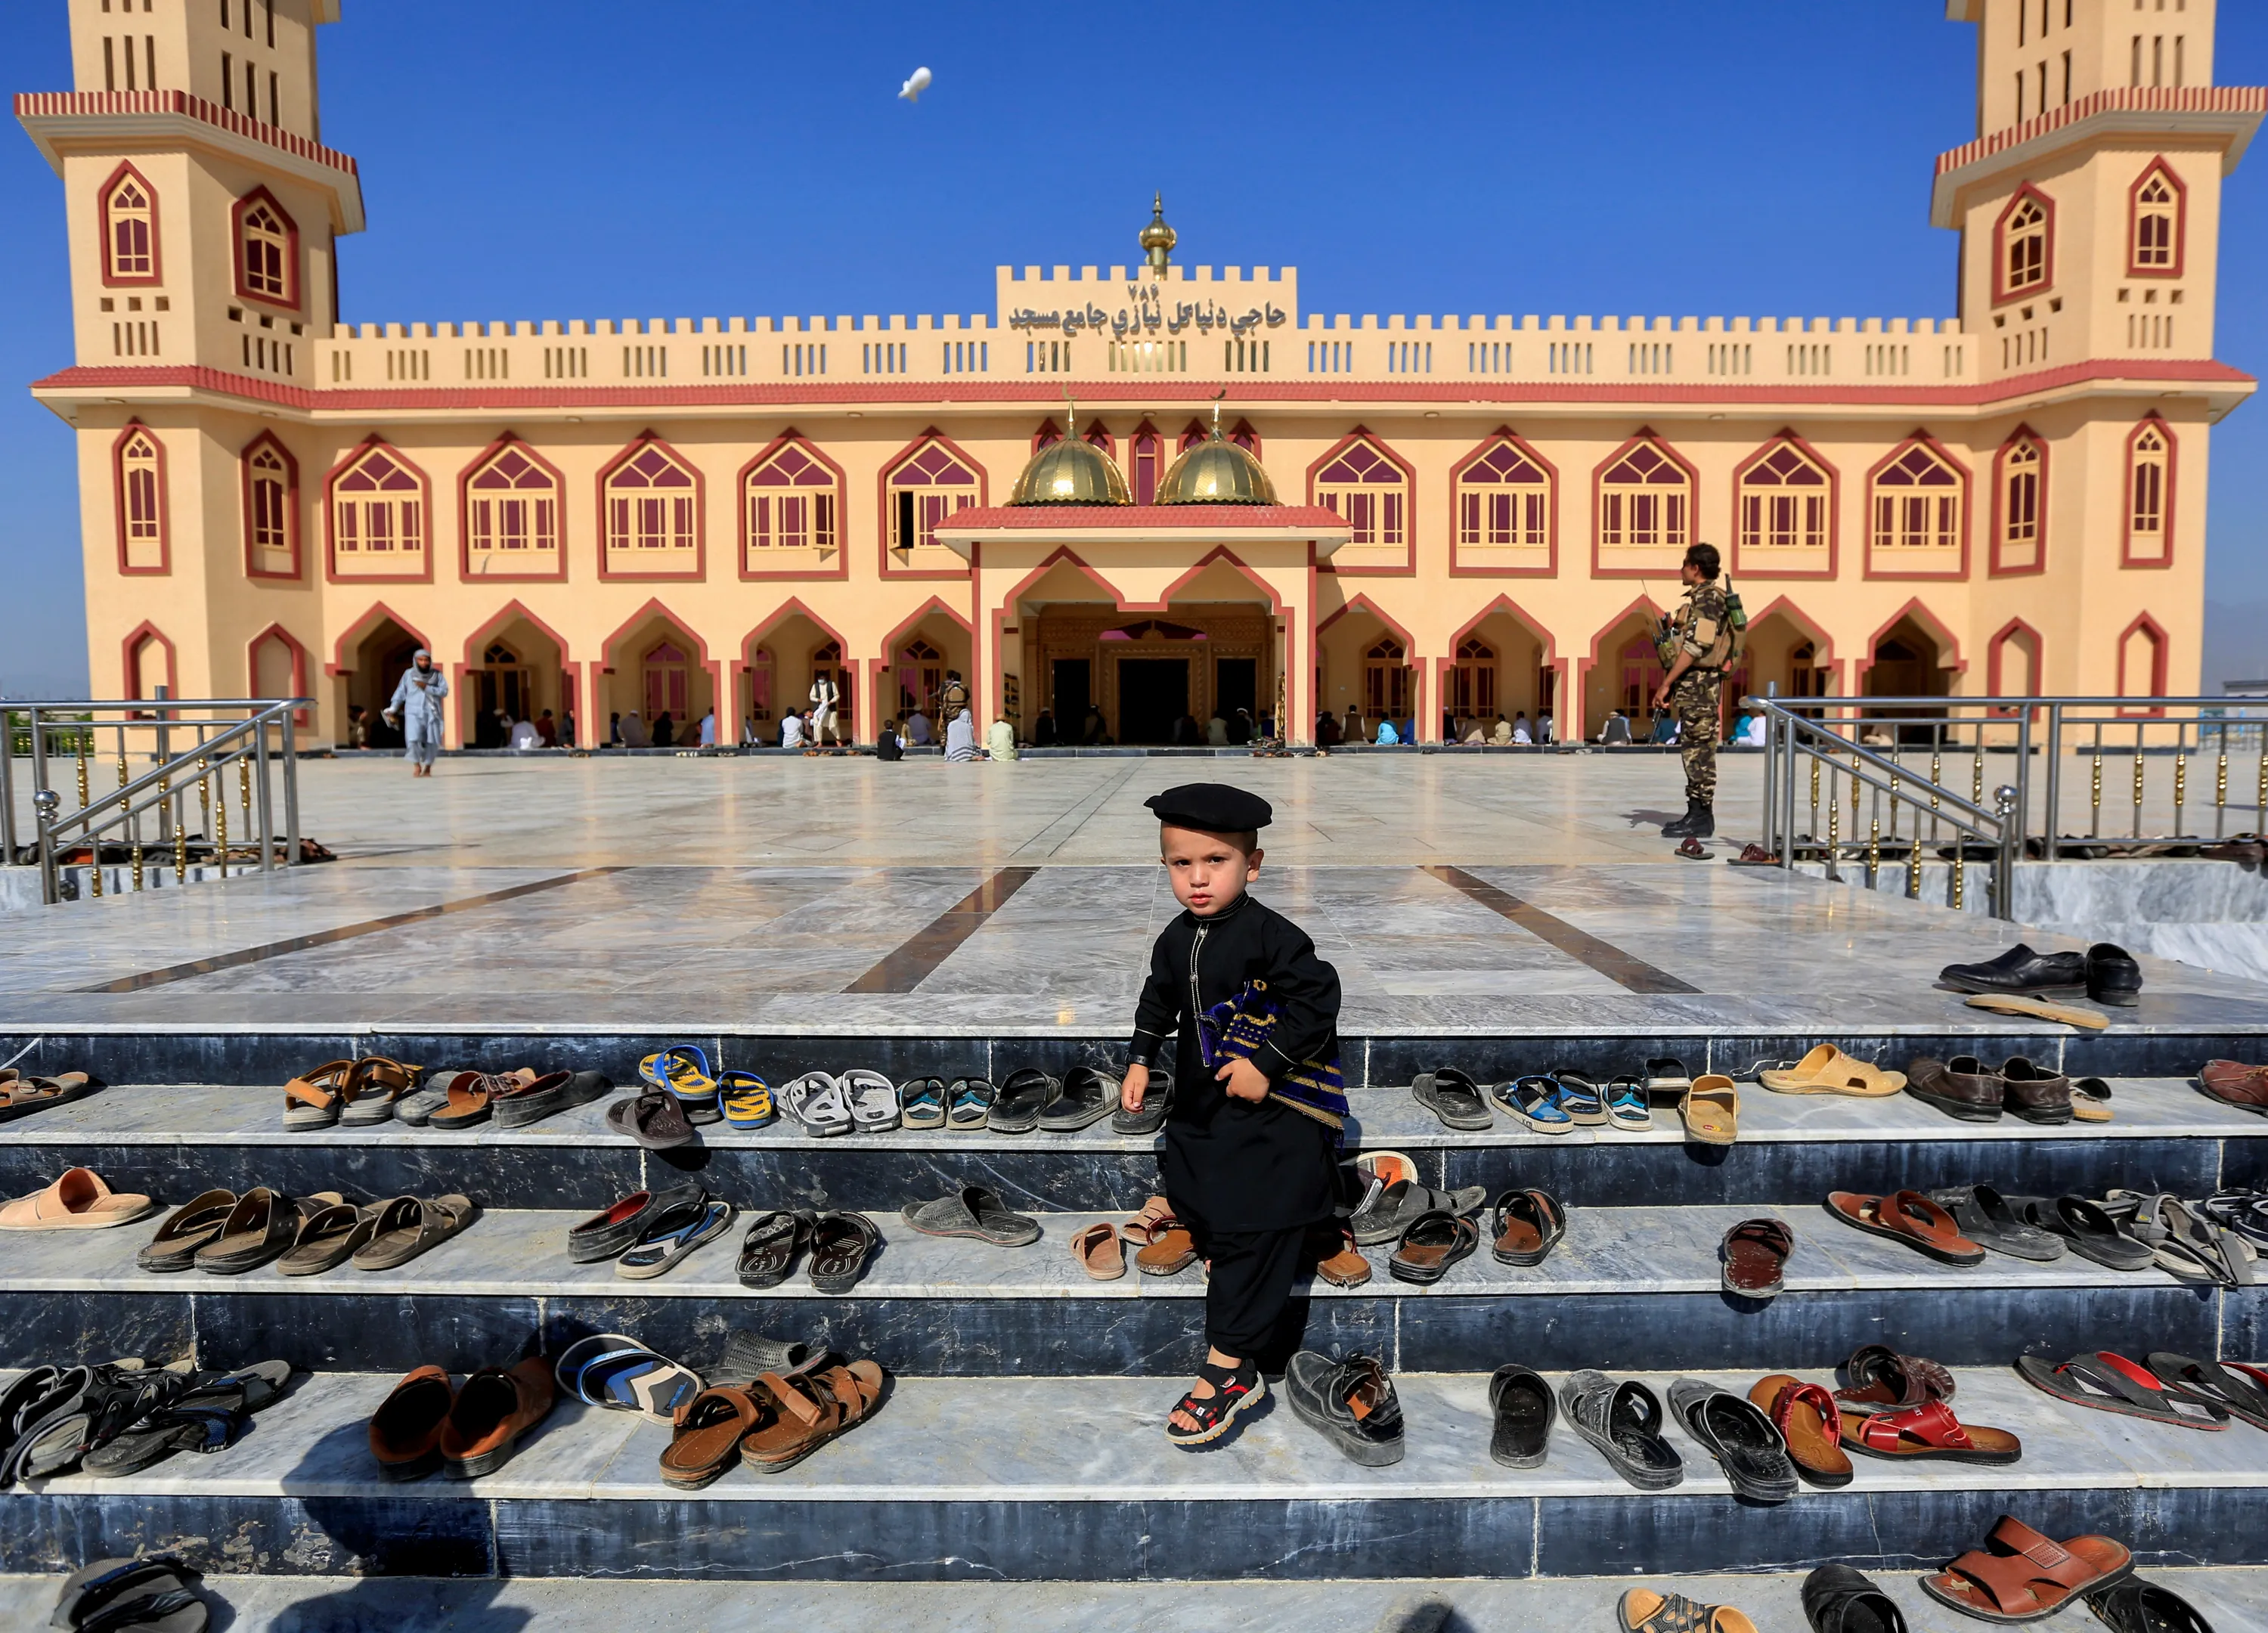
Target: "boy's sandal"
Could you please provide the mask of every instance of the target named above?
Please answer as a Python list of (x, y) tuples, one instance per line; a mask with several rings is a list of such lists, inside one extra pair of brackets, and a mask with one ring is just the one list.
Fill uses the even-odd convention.
[(749, 1071), (734, 1070), (720, 1073), (718, 1081), (723, 1119), (728, 1125), (745, 1128), (761, 1127), (776, 1121), (777, 1112), (770, 1085), (761, 1075)]
[(1530, 1075), (1493, 1086), (1491, 1096), (1518, 1121), (1535, 1132), (1557, 1135), (1571, 1130), (1575, 1123), (1562, 1103), (1564, 1091), (1555, 1078), (1542, 1075)]
[(1344, 1288), (1360, 1287), (1373, 1280), (1373, 1269), (1357, 1245), (1352, 1232), (1343, 1222), (1335, 1221), (1310, 1228), (1308, 1250), (1314, 1259), (1314, 1275), (1330, 1285)]
[(349, 1058), (326, 1063), (301, 1076), (293, 1078), (284, 1086), (285, 1104), (282, 1123), (286, 1131), (333, 1126), (340, 1121), (342, 1095), (354, 1071), (356, 1062)]
[(902, 1126), (909, 1129), (930, 1129), (944, 1126), (946, 1120), (946, 1085), (944, 1078), (927, 1077), (909, 1080), (899, 1087)]
[(1126, 1267), (1125, 1247), (1116, 1228), (1107, 1221), (1086, 1226), (1071, 1236), (1071, 1251), (1088, 1277), (1099, 1281), (1123, 1279)]
[(754, 1290), (766, 1290), (781, 1284), (792, 1275), (798, 1254), (809, 1241), (812, 1229), (811, 1215), (800, 1211), (777, 1210), (759, 1214), (748, 1226), (742, 1243), (736, 1274), (740, 1285)]
[(1197, 1258), (1193, 1234), (1169, 1216), (1153, 1228), (1148, 1242), (1138, 1250), (1134, 1260), (1138, 1269), (1145, 1276), (1165, 1276), (1179, 1274)]
[(953, 1131), (972, 1131), (988, 1127), (990, 1107), (997, 1094), (997, 1089), (990, 1081), (980, 1078), (954, 1079), (947, 1090), (949, 1107), (945, 1125)]
[(1586, 1076), (1572, 1070), (1554, 1067), (1550, 1074), (1560, 1089), (1559, 1105), (1574, 1123), (1585, 1126), (1602, 1126), (1608, 1122), (1608, 1113), (1603, 1094), (1599, 1085)]
[(2111, 1351), (2101, 1351), (2055, 1364), (2034, 1355), (2021, 1355), (2014, 1365), (2021, 1377), (2043, 1392), (2066, 1402), (2154, 1422), (2206, 1431), (2222, 1431), (2228, 1427), (2229, 1413), (2220, 1403), (2198, 1394), (2170, 1391), (2157, 1373)]
[(1945, 1571), (1922, 1578), (1920, 1585), (1933, 1599), (1963, 1615), (2005, 1625), (2046, 1618), (2077, 1595), (2129, 1577), (2133, 1568), (2133, 1555), (2125, 1546), (2108, 1537), (2088, 1534), (2060, 1544), (2012, 1517), (2003, 1515), (1991, 1534), (1986, 1549), (1973, 1549), (1955, 1559)]
[(1757, 1633), (1755, 1622), (1745, 1614), (1733, 1607), (1705, 1605), (1676, 1594), (1664, 1595), (1649, 1589), (1635, 1588), (1624, 1592), (1617, 1605), (1618, 1622), (1624, 1633)]
[(1153, 1195), (1119, 1230), (1124, 1239), (1138, 1249), (1154, 1240), (1160, 1228), (1174, 1223), (1172, 1210), (1166, 1197)]
[(660, 1454), (659, 1469), (664, 1482), (676, 1490), (698, 1490), (713, 1482), (732, 1466), (744, 1436), (759, 1420), (762, 1409), (752, 1389), (711, 1386), (674, 1413), (673, 1441)]
[(1192, 1392), (1183, 1394), (1174, 1411), (1187, 1414), (1198, 1426), (1187, 1431), (1173, 1424), (1170, 1413), (1165, 1426), (1166, 1438), (1177, 1445), (1194, 1446), (1207, 1444), (1226, 1432), (1241, 1414), (1266, 1398), (1266, 1384), (1256, 1368), (1248, 1364), (1242, 1369), (1233, 1370), (1207, 1361), (1198, 1368), (1198, 1379), (1211, 1385), (1214, 1393), (1201, 1398)]
[(2014, 1463), (2021, 1456), (2021, 1442), (2014, 1433), (1995, 1427), (1962, 1425), (1943, 1401), (1932, 1401), (1911, 1408), (1868, 1415), (1845, 1409), (1840, 1410), (1840, 1440), (1852, 1451), (1890, 1460), (1944, 1460), (1996, 1465)]
[(678, 1045), (642, 1059), (639, 1074), (645, 1081), (675, 1097), (690, 1122), (698, 1123), (719, 1122), (723, 1114), (717, 1102), (718, 1084), (703, 1049), (694, 1045)]
[(1680, 1110), (1689, 1138), (1705, 1144), (1728, 1145), (1736, 1142), (1739, 1099), (1736, 1085), (1726, 1075), (1711, 1073), (1697, 1078), (1681, 1093)]
[(1841, 1444), (1841, 1419), (1835, 1400), (1824, 1387), (1785, 1373), (1764, 1377), (1749, 1391), (1749, 1400), (1766, 1415), (1780, 1435), (1800, 1476), (1815, 1486), (1833, 1489), (1850, 1485), (1856, 1473)]

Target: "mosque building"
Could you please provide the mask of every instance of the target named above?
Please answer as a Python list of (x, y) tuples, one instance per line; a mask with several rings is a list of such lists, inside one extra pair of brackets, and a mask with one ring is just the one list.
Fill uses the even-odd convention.
[(999, 268), (988, 314), (344, 323), (338, 315), (335, 241), (365, 226), (357, 162), (320, 138), (315, 37), (338, 0), (69, 0), (75, 90), (18, 95), (17, 116), (61, 178), (66, 198), (77, 362), (32, 387), (77, 433), (88, 630), (97, 696), (306, 695), (312, 739), (343, 740), (351, 710), (377, 710), (421, 644), (453, 677), (452, 742), (471, 742), (476, 713), (571, 716), (582, 743), (606, 742), (614, 716), (776, 723), (831, 673), (859, 739), (962, 674), (982, 716), (1101, 722), (1118, 742), (1163, 741), (1179, 717), (1248, 709), (1309, 741), (1320, 711), (1414, 721), (1418, 738), (1521, 711), (1594, 734), (1610, 708), (1640, 712), (1659, 673), (1649, 636), (1690, 541), (1719, 546), (1751, 622), (1738, 687), (1809, 695), (2191, 692), (2198, 680), (2211, 429), (2255, 384), (2213, 357), (2220, 190), (2268, 110), (2268, 91), (2213, 83), (2215, 0), (1947, 0), (1948, 18), (1978, 29), (1977, 136), (1935, 158), (1929, 218), (1962, 234), (1957, 315), (1934, 318), (1352, 315), (1304, 309), (1294, 269), (1187, 265), (1160, 204), (1130, 266)]

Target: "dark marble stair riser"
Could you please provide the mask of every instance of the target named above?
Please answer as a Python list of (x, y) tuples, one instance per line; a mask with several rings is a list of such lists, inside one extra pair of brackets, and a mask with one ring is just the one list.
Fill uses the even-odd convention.
[[(615, 1033), (228, 1033), (133, 1031), (0, 1035), (0, 1060), (25, 1051), (18, 1069), (44, 1074), (86, 1069), (112, 1082), (237, 1084), (280, 1088), (289, 1077), (329, 1059), (378, 1054), (427, 1066), (603, 1070), (622, 1084), (634, 1081), (641, 1057), (671, 1043), (697, 1043), (715, 1067), (755, 1070), (777, 1084), (806, 1070), (872, 1067), (893, 1077), (986, 1075), (996, 1079), (1028, 1064), (1059, 1073), (1082, 1063), (1114, 1068), (1123, 1063), (1125, 1032), (1115, 1026), (1083, 1036), (917, 1035), (806, 1036), (784, 1033), (634, 1036)], [(1977, 1033), (1991, 1018), (1962, 1010), (1958, 1031), (1823, 1034), (1714, 1029), (1681, 1034), (1394, 1035), (1350, 1032), (1342, 1037), (1342, 1070), (1353, 1086), (1399, 1086), (1439, 1064), (1455, 1064), (1485, 1083), (1559, 1065), (1600, 1076), (1641, 1070), (1649, 1056), (1675, 1056), (1693, 1070), (1742, 1073), (1756, 1061), (1798, 1058), (1822, 1041), (1896, 1070), (1918, 1055), (2025, 1055), (2073, 1075), (2187, 1077), (2206, 1058), (2268, 1058), (2268, 1031), (2238, 1034), (2211, 1027), (2146, 1033), (2117, 1027), (2102, 1033)]]
[(2129, 1542), (2141, 1568), (2268, 1563), (2257, 1491), (2218, 1488), (1808, 1493), (1767, 1512), (1722, 1494), (1315, 1499), (833, 1502), (781, 1495), (755, 1501), (695, 1495), (659, 1501), (470, 1500), (431, 1482), (399, 1494), (366, 1492), (336, 1497), (11, 1493), (0, 1570), (59, 1572), (95, 1557), (164, 1548), (212, 1574), (224, 1598), (229, 1572), (555, 1578), (581, 1576), (826, 1581), (1285, 1579), (1556, 1577), (1753, 1570), (1839, 1560), (1870, 1572), (1931, 1570), (1984, 1536), (1999, 1514), (2013, 1508), (2050, 1536), (2105, 1534)]
[[(148, 1294), (0, 1293), (0, 1366), (195, 1351), (207, 1365), (276, 1357), (309, 1368), (388, 1372), (430, 1362), (464, 1368), (512, 1360), (593, 1332), (621, 1331), (695, 1365), (720, 1352), (731, 1328), (824, 1340), (909, 1376), (1174, 1376), (1187, 1372), (1201, 1354), (1204, 1305), (1193, 1281), (1189, 1297), (1001, 1298), (649, 1298), (622, 1294), (498, 1298), (363, 1292), (349, 1283), (318, 1292), (270, 1292), (193, 1275), (179, 1291)], [(1366, 1350), (1400, 1371), (1485, 1372), (1511, 1359), (1545, 1370), (1830, 1369), (1861, 1343), (1878, 1342), (1956, 1365), (2007, 1365), (2021, 1351), (2062, 1357), (2104, 1347), (2243, 1359), (2261, 1354), (2263, 1289), (2222, 1293), (2167, 1285), (1793, 1291), (1756, 1309), (1716, 1292), (1458, 1294), (1454, 1284), (1416, 1297), (1318, 1297), (1295, 1308), (1278, 1349)]]
[[(998, 1190), (1011, 1207), (1037, 1211), (1130, 1212), (1160, 1188), (1151, 1149), (1078, 1149), (1036, 1132), (1012, 1147), (959, 1145), (948, 1133), (850, 1136), (815, 1146), (724, 1144), (646, 1153), (625, 1143), (476, 1143), (475, 1136), (362, 1144), (355, 1129), (236, 1143), (128, 1144), (40, 1136), (30, 1119), (0, 1136), (0, 1196), (34, 1193), (74, 1163), (94, 1167), (113, 1188), (176, 1203), (217, 1185), (239, 1191), (265, 1184), (298, 1195), (329, 1188), (368, 1197), (464, 1192), (492, 1208), (598, 1210), (635, 1190), (695, 1178), (740, 1208), (838, 1207), (894, 1214), (904, 1202), (977, 1180)], [(2268, 1118), (2253, 1138), (2066, 1138), (2029, 1129), (2021, 1139), (1977, 1141), (1949, 1122), (1942, 1137), (1892, 1141), (1755, 1140), (1727, 1147), (1638, 1141), (1424, 1147), (1410, 1151), (1423, 1182), (1439, 1188), (1544, 1188), (1572, 1207), (1814, 1205), (1834, 1188), (1885, 1191), (1989, 1181), (2007, 1195), (2102, 1194), (2115, 1186), (2200, 1196), (2250, 1174), (2268, 1181)]]

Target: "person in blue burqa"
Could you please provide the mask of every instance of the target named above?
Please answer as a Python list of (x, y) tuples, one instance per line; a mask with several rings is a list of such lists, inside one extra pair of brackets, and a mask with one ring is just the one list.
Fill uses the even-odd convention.
[(430, 651), (421, 648), (415, 652), (412, 667), (404, 672), (385, 714), (387, 722), (404, 732), (406, 758), (412, 763), (413, 776), (430, 776), (441, 742), (443, 725), (441, 702), (448, 695), (448, 684), (443, 672), (433, 663)]

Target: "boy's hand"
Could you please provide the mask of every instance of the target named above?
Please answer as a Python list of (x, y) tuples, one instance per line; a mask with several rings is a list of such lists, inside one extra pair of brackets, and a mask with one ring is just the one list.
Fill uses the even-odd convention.
[(1265, 1074), (1248, 1059), (1239, 1057), (1216, 1072), (1217, 1078), (1224, 1082), (1226, 1091), (1230, 1096), (1256, 1103), (1264, 1100), (1270, 1090), (1270, 1083)]
[(1128, 1069), (1122, 1084), (1121, 1102), (1126, 1111), (1138, 1113), (1142, 1109), (1150, 1073), (1147, 1066), (1133, 1063)]

